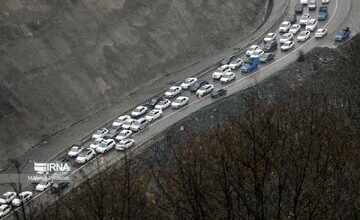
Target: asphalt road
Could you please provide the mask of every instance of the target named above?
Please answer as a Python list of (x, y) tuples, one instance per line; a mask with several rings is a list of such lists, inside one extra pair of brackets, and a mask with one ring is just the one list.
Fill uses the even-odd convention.
[[(228, 91), (229, 95), (240, 91), (252, 86), (265, 79), (277, 73), (276, 72), (297, 59), (300, 50), (307, 52), (318, 46), (325, 46), (332, 47), (336, 46), (334, 39), (335, 33), (340, 30), (343, 26), (351, 25), (353, 31), (352, 35), (359, 31), (360, 19), (357, 14), (360, 9), (360, 4), (355, 0), (332, 0), (328, 6), (330, 15), (327, 20), (319, 22), (318, 27), (324, 27), (328, 29), (328, 35), (322, 39), (315, 39), (312, 33), (312, 38), (306, 42), (302, 43), (295, 42), (295, 49), (285, 52), (281, 52), (279, 48), (276, 53), (276, 57), (274, 61), (265, 65), (261, 64), (258, 69), (250, 73), (242, 74), (239, 70), (235, 71), (236, 75), (236, 80), (228, 84), (224, 85), (217, 81), (213, 81), (211, 77), (213, 70), (207, 72), (198, 78), (206, 80), (214, 84), (216, 88), (225, 87)], [(128, 150), (135, 153), (140, 152), (143, 144), (150, 140), (176, 122), (205, 106), (217, 101), (209, 96), (206, 96), (200, 99), (192, 93), (185, 91), (181, 95), (190, 97), (190, 103), (186, 106), (178, 110), (166, 109), (162, 118), (150, 124), (148, 128), (131, 137), (136, 141), (136, 146)], [(112, 150), (100, 156), (101, 160), (97, 157), (83, 166), (76, 166), (73, 162), (74, 168), (70, 175), (72, 182), (71, 186), (62, 193), (66, 193), (73, 187), (79, 185), (84, 179), (84, 175), (88, 178), (94, 175), (106, 167), (111, 165), (123, 159), (124, 154), (115, 150)], [(31, 202), (37, 205), (46, 206), (57, 200), (57, 197), (46, 191), (42, 193), (35, 193), (34, 198)], [(23, 190), (35, 191), (32, 185), (24, 185)], [(291, 0), (289, 12), (293, 11), (295, 0)], [(28, 166), (23, 172), (32, 172), (32, 166)], [(309, 11), (313, 18), (316, 16), (316, 11)], [(278, 34), (277, 38), (280, 38), (277, 27), (272, 31)], [(261, 48), (263, 45), (261, 38), (258, 43)], [(241, 58), (246, 61), (245, 54), (241, 54)], [(84, 146), (88, 147), (91, 141), (87, 141)], [(319, 6), (321, 1), (317, 0)], [(306, 7), (305, 11), (309, 10)], [(12, 219), (10, 217), (5, 219)]]

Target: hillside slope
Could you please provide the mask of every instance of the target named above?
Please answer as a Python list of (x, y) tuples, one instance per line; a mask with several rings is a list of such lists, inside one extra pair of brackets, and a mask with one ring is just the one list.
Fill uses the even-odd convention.
[(262, 22), (266, 4), (266, 0), (213, 0), (209, 1), (193, 0), (69, 0), (3, 0), (0, 6), (0, 150), (3, 159), (22, 153), (30, 147), (50, 135), (70, 126), (102, 108), (110, 106), (126, 92), (150, 80), (172, 72), (198, 61), (204, 56), (212, 55), (244, 38)]

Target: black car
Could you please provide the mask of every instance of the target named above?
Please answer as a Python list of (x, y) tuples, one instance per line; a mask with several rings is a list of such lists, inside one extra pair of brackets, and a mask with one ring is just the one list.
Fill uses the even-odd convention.
[(195, 92), (201, 87), (204, 85), (209, 84), (207, 81), (203, 80), (199, 80), (193, 84), (189, 89), (191, 92)]
[(303, 8), (304, 6), (299, 2), (297, 3), (296, 4), (294, 9), (295, 13), (299, 14), (303, 13)]
[(67, 181), (57, 181), (53, 183), (51, 187), (51, 192), (54, 193), (58, 193), (60, 192), (69, 186), (69, 182)]
[(275, 57), (275, 54), (271, 53), (266, 53), (260, 58), (260, 62), (265, 63), (272, 61)]
[(223, 65), (230, 64), (233, 60), (237, 58), (237, 56), (236, 55), (232, 55), (228, 57), (227, 57), (222, 60), (221, 60), (220, 64)]
[(265, 53), (272, 52), (276, 51), (278, 46), (278, 42), (277, 44), (276, 40), (272, 40), (274, 41), (270, 41), (265, 44), (263, 50)]
[(220, 89), (214, 89), (211, 93), (211, 97), (213, 98), (217, 98), (219, 97), (227, 94), (227, 90), (222, 88), (218, 88)]
[(104, 136), (105, 139), (114, 139), (121, 131), (121, 127), (114, 127), (108, 130), (110, 131), (106, 134)]
[(151, 108), (155, 108), (155, 106), (164, 98), (157, 96), (153, 96), (155, 97), (151, 97), (147, 104), (147, 106)]
[(287, 21), (291, 23), (291, 25), (296, 23), (297, 22), (297, 18), (296, 14), (289, 14), (286, 20)]

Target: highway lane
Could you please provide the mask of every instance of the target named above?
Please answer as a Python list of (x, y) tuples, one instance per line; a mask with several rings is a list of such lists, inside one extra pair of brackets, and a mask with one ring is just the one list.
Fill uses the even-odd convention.
[[(334, 1), (329, 5), (330, 11), (330, 19), (320, 23), (320, 26), (326, 26), (329, 30), (329, 34), (325, 39), (319, 40), (311, 39), (305, 43), (296, 43), (296, 49), (288, 52), (277, 52), (275, 61), (267, 65), (263, 65), (255, 72), (248, 74), (243, 74), (236, 70), (237, 81), (225, 86), (230, 94), (243, 90), (263, 80), (272, 75), (277, 71), (297, 59), (297, 54), (300, 49), (306, 52), (318, 45), (334, 46), (333, 35), (341, 26), (351, 8), (351, 0), (342, 0), (340, 1)], [(163, 118), (151, 124), (149, 128), (134, 136), (134, 138), (138, 146), (149, 140), (174, 123), (203, 107), (216, 101), (207, 96), (200, 99), (188, 92), (186, 92), (181, 95), (189, 96), (191, 101), (189, 105), (177, 111), (169, 110), (165, 110)], [(36, 204), (49, 204), (57, 199), (48, 192), (37, 194)], [(104, 155), (103, 158), (108, 161), (108, 166), (122, 159), (123, 154), (113, 150)], [(85, 175), (90, 176), (94, 175), (99, 162), (94, 160), (80, 168)], [(72, 173), (73, 187), (79, 184), (83, 179), (79, 171), (79, 168)], [(211, 70), (209, 73), (202, 76), (201, 78), (212, 82), (211, 76), (212, 72)], [(224, 86), (215, 80), (214, 84), (217, 87)], [(139, 146), (130, 150), (135, 152), (139, 150)], [(89, 142), (84, 145), (88, 146)], [(294, 9), (290, 6), (290, 10)]]

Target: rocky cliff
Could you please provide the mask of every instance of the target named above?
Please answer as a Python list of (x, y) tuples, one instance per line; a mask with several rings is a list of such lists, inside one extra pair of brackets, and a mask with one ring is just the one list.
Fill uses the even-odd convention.
[(210, 56), (243, 39), (263, 21), (267, 0), (87, 0), (2, 0), (0, 4), (0, 152), (3, 159), (16, 156), (47, 137), (85, 118), (90, 114), (113, 103), (127, 91), (142, 85), (148, 81), (192, 64), (205, 56)]

